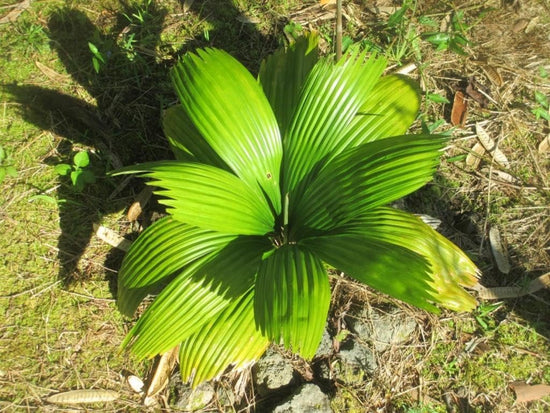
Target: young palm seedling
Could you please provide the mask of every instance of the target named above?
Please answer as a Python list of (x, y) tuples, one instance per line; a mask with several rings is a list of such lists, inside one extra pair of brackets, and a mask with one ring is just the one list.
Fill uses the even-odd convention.
[(306, 358), (313, 358), (321, 338), (330, 304), (330, 286), (325, 264), (343, 270), (346, 274), (385, 293), (429, 311), (437, 311), (439, 305), (455, 310), (472, 310), (476, 302), (462, 287), (476, 284), (476, 267), (460, 249), (411, 214), (384, 206), (426, 184), (435, 171), (448, 138), (432, 135), (404, 135), (419, 110), (419, 93), (405, 76), (382, 76), (385, 60), (357, 52), (336, 61), (318, 58), (316, 35), (309, 35), (264, 60), (257, 80), (229, 54), (212, 48), (186, 54), (170, 73), (181, 104), (167, 110), (162, 124), (177, 160), (141, 164), (115, 173), (138, 173), (148, 178), (170, 214), (145, 230), (131, 247), (120, 269), (118, 306), (123, 313), (131, 316), (146, 295), (155, 294), (156, 298), (133, 327), (124, 342), (140, 357), (154, 356), (180, 344), (180, 367), (184, 380), (192, 379), (194, 385), (221, 374), (229, 365), (240, 367), (260, 357), (270, 342), (281, 343)]

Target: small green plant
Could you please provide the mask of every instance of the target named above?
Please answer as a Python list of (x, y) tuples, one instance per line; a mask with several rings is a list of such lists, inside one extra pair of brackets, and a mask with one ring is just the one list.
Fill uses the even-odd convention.
[(495, 328), (495, 322), (492, 314), (498, 310), (502, 305), (502, 301), (497, 303), (489, 304), (482, 304), (478, 307), (474, 313), (474, 317), (481, 328), (485, 333)]
[(388, 17), (387, 22), (381, 24), (375, 31), (372, 36), (361, 42), (362, 45), (370, 49), (382, 53), (391, 61), (400, 64), (406, 59), (413, 58), (418, 61), (422, 60), (420, 44), (421, 38), (418, 32), (418, 26), (413, 18), (416, 11), (416, 2), (413, 0), (406, 0), (401, 7)]
[(159, 294), (123, 341), (140, 357), (154, 356), (178, 345), (181, 374), (194, 385), (223, 373), (230, 364), (238, 368), (258, 358), (271, 342), (280, 343), (308, 359), (313, 357), (321, 340), (329, 309), (331, 292), (325, 263), (396, 298), (436, 313), (439, 305), (455, 310), (472, 310), (477, 302), (461, 287), (477, 284), (476, 267), (461, 250), (412, 214), (384, 206), (419, 188), (431, 179), (448, 138), (437, 134), (404, 135), (419, 111), (420, 97), (415, 83), (400, 74), (381, 77), (387, 61), (357, 50), (334, 63), (333, 57), (318, 59), (317, 36), (309, 34), (263, 61), (257, 80), (229, 54), (213, 48), (186, 54), (170, 73), (181, 104), (167, 109), (162, 123), (177, 160), (153, 162), (121, 169), (114, 174), (138, 173), (150, 179), (170, 215), (148, 227), (133, 244), (123, 262), (118, 277), (118, 308), (130, 317), (148, 294)]
[(467, 55), (464, 47), (471, 44), (464, 34), (471, 28), (464, 23), (464, 12), (459, 10), (453, 14), (447, 31), (443, 32), (430, 32), (423, 35), (424, 39), (435, 46), (437, 51), (449, 50), (461, 55)]
[(133, 13), (123, 13), (123, 16), (127, 19), (130, 24), (142, 25), (146, 23), (146, 21), (152, 19), (151, 13), (149, 11), (152, 5), (152, 0), (146, 0), (142, 6), (137, 7)]
[(442, 104), (440, 103), (448, 104), (451, 102), (445, 97), (439, 94), (433, 93), (429, 93), (429, 92), (425, 94), (427, 100), (435, 103)]
[(548, 98), (544, 93), (535, 90), (534, 96), (536, 103), (537, 101), (538, 106), (531, 110), (534, 115), (535, 115), (537, 120), (542, 118), (550, 122), (550, 102)]
[(403, 1), (402, 7), (392, 14), (389, 18), (387, 24), (390, 35), (392, 32), (390, 47), (388, 48), (391, 58), (399, 63), (412, 52), (418, 62), (421, 60), (420, 43), (420, 36), (418, 35), (417, 28), (411, 18), (407, 17), (409, 10), (414, 15), (416, 8), (416, 2), (412, 0)]
[(106, 62), (106, 60), (104, 56), (95, 44), (88, 42), (88, 45), (90, 50), (92, 54), (92, 62), (95, 72), (98, 73), (100, 72), (103, 66)]
[(40, 24), (32, 22), (25, 18), (19, 19), (15, 22), (15, 26), (20, 34), (24, 36), (25, 42), (25, 53), (29, 53), (40, 52), (44, 51), (48, 46), (48, 37), (44, 30), (44, 27)]
[(75, 154), (73, 158), (73, 163), (72, 165), (64, 163), (59, 164), (55, 166), (55, 171), (62, 176), (70, 176), (72, 184), (76, 191), (81, 192), (87, 184), (92, 184), (96, 182), (96, 176), (90, 168), (89, 170), (90, 162), (89, 154), (86, 151), (82, 151)]
[(294, 22), (290, 22), (285, 25), (284, 29), (283, 29), (285, 34), (289, 39), (294, 40), (298, 39), (303, 33), (304, 29), (303, 28), (300, 24)]
[(2, 183), (6, 176), (13, 177), (17, 176), (17, 170), (11, 164), (11, 160), (4, 148), (0, 145), (0, 184)]

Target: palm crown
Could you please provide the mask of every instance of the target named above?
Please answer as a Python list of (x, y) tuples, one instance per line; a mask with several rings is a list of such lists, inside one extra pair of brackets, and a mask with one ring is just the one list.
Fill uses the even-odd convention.
[(336, 62), (318, 58), (316, 35), (310, 34), (264, 60), (257, 80), (239, 63), (224, 51), (208, 49), (186, 54), (170, 73), (181, 103), (167, 110), (162, 124), (177, 160), (156, 162), (126, 168), (116, 173), (139, 173), (150, 179), (169, 214), (146, 229), (134, 243), (125, 258), (119, 274), (119, 309), (130, 316), (148, 294), (158, 294), (125, 339), (139, 357), (154, 356), (180, 344), (180, 369), (185, 380), (192, 378), (195, 385), (222, 373), (230, 364), (239, 367), (258, 358), (273, 340), (309, 359), (314, 356), (322, 335), (330, 304), (330, 286), (325, 264), (340, 269), (348, 275), (383, 292), (424, 309), (437, 312), (437, 304), (455, 310), (471, 310), (476, 301), (459, 285), (474, 286), (477, 268), (459, 248), (411, 214), (384, 206), (428, 183), (436, 168), (447, 138), (433, 135), (403, 135), (415, 118), (419, 107), (419, 94), (411, 81), (401, 75), (382, 76), (386, 61), (357, 51)]

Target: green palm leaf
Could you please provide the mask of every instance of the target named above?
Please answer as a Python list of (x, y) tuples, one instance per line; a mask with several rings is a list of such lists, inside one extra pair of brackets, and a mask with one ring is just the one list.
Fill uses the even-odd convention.
[(309, 185), (295, 207), (294, 214), (289, 220), (297, 232), (310, 228), (321, 230), (331, 229), (343, 224), (366, 210), (386, 204), (406, 195), (419, 188), (431, 179), (439, 162), (440, 153), (446, 142), (446, 137), (427, 135), (416, 135), (389, 138), (368, 143), (348, 149), (329, 162)]
[(237, 369), (257, 359), (263, 354), (269, 343), (268, 339), (264, 337), (255, 325), (254, 314), (254, 290), (250, 289), (241, 297), (237, 299), (196, 333), (187, 339), (181, 344), (179, 354), (181, 374), (184, 381), (191, 379), (194, 386), (202, 382), (213, 378), (221, 374), (231, 365)]
[(199, 162), (225, 169), (231, 170), (226, 164), (205, 140), (189, 118), (181, 105), (176, 105), (166, 109), (163, 120), (163, 126), (164, 132), (169, 142), (176, 159), (183, 161)]
[(153, 296), (159, 294), (162, 290), (174, 277), (166, 277), (158, 282), (137, 288), (130, 288), (119, 282), (117, 286), (117, 307), (122, 315), (129, 317), (132, 317), (143, 300), (148, 296)]
[(287, 348), (291, 348), (306, 358), (312, 358), (315, 353), (321, 339), (327, 316), (330, 302), (330, 288), (327, 275), (322, 263), (318, 258), (306, 249), (293, 245), (287, 245), (275, 250), (268, 258), (263, 261), (257, 276), (254, 306), (256, 321), (264, 335), (276, 342), (282, 341)]
[(435, 290), (429, 283), (429, 263), (424, 257), (408, 249), (369, 237), (368, 228), (357, 225), (353, 226), (350, 224), (345, 231), (340, 231), (333, 234), (305, 239), (300, 244), (305, 246), (314, 252), (325, 262), (352, 277), (382, 292), (429, 311), (438, 312), (437, 307), (433, 306)]
[(173, 161), (164, 161), (127, 167), (117, 171), (114, 175), (126, 173), (141, 173), (146, 177), (153, 178), (153, 184), (157, 187), (161, 187), (154, 192), (165, 197), (159, 201), (169, 207), (169, 211), (175, 219), (193, 226), (229, 234), (252, 235), (262, 235), (273, 231), (274, 221), (273, 213), (265, 198), (232, 173), (204, 164)]
[(258, 83), (244, 67), (227, 53), (216, 49), (197, 50), (197, 54), (189, 53), (184, 56), (171, 72), (173, 82), (185, 112), (196, 128), (212, 148), (237, 175), (252, 188), (267, 194), (276, 213), (280, 213), (281, 205), (279, 182), (280, 164), (282, 156), (282, 146), (277, 122), (270, 105)]
[(385, 60), (372, 57), (365, 62), (365, 53), (342, 59), (335, 65), (328, 59), (321, 59), (310, 73), (302, 90), (298, 104), (283, 143), (284, 149), (283, 169), (285, 173), (283, 185), (283, 194), (291, 193), (300, 182), (309, 175), (317, 163), (331, 153), (337, 153), (344, 149), (342, 142), (342, 132), (352, 121), (360, 110), (366, 96), (375, 85), (385, 66)]
[(454, 244), (416, 217), (408, 213), (390, 208), (378, 208), (362, 215), (351, 224), (338, 231), (348, 233), (362, 227), (364, 232), (368, 232), (370, 238), (401, 246), (425, 257), (430, 264), (430, 274), (429, 281), (430, 287), (437, 291), (433, 300), (439, 304), (456, 311), (468, 311), (474, 309), (477, 304), (474, 298), (459, 286), (471, 287), (476, 286), (478, 270), (469, 257)]
[(252, 287), (262, 256), (270, 247), (266, 239), (257, 237), (239, 237), (220, 251), (202, 259), (197, 260), (178, 275), (167, 285), (137, 322), (125, 339), (123, 346), (132, 343), (133, 352), (139, 357), (153, 356), (165, 352), (189, 337)]
[(342, 139), (347, 147), (357, 146), (361, 144), (383, 138), (405, 134), (416, 118), (420, 105), (420, 96), (418, 86), (408, 77), (401, 75), (391, 75), (382, 77), (370, 92), (366, 95), (365, 100), (357, 115), (346, 130)]
[(281, 135), (284, 136), (291, 120), (299, 98), (301, 89), (308, 75), (318, 60), (318, 34), (311, 33), (306, 36), (299, 38), (287, 48), (281, 48), (262, 62), (258, 78), (277, 118)]
[[(178, 271), (198, 259), (213, 252), (220, 250), (237, 236), (222, 233), (204, 230), (180, 222), (170, 217), (165, 217), (148, 227), (132, 245), (125, 257), (120, 269), (118, 278), (119, 284), (131, 288), (137, 288), (153, 284)], [(150, 250), (155, 250), (155, 254), (150, 254)]]
[[(202, 230), (177, 221), (170, 217), (165, 217), (147, 228), (133, 244), (123, 260), (118, 276), (118, 296), (117, 305), (122, 314), (131, 316), (144, 298), (148, 295), (158, 293), (176, 274), (181, 272), (186, 266), (226, 246), (235, 236), (209, 231)], [(155, 254), (150, 253), (155, 250)]]

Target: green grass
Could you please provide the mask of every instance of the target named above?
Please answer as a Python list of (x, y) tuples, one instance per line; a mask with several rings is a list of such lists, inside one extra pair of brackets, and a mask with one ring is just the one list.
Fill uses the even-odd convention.
[[(33, 2), (13, 23), (0, 25), (0, 144), (9, 154), (18, 175), (6, 177), (0, 185), (0, 342), (0, 407), (8, 411), (45, 408), (43, 398), (53, 392), (81, 388), (107, 388), (122, 392), (122, 400), (99, 408), (140, 411), (138, 396), (130, 391), (119, 374), (127, 369), (144, 378), (149, 364), (118, 350), (131, 321), (122, 319), (116, 309), (116, 272), (122, 256), (95, 238), (91, 225), (99, 222), (123, 234), (133, 234), (124, 212), (141, 188), (136, 180), (110, 199), (120, 181), (105, 178), (104, 172), (113, 168), (113, 156), (124, 164), (169, 157), (159, 121), (162, 109), (175, 102), (167, 71), (182, 53), (197, 47), (220, 47), (230, 52), (255, 72), (261, 59), (282, 42), (285, 17), (302, 9), (298, 0), (257, 2), (220, 0), (196, 1), (185, 14), (180, 1), (130, 1), (124, 7), (116, 0)], [(464, 9), (464, 22), (473, 28), (463, 32), (477, 52), (488, 54), (497, 62), (506, 62), (508, 82), (516, 78), (515, 66), (526, 83), (504, 85), (499, 91), (514, 94), (511, 104), (485, 111), (472, 105), (469, 122), (487, 119), (495, 126), (490, 130), (506, 137), (501, 147), (513, 164), (509, 172), (520, 178), (519, 188), (500, 184), (489, 187), (478, 171), (469, 171), (462, 161), (444, 163), (434, 182), (407, 200), (409, 208), (441, 217), (448, 235), (469, 253), (483, 271), (486, 285), (518, 285), (548, 271), (548, 203), (548, 155), (537, 153), (537, 145), (548, 132), (548, 123), (532, 114), (534, 90), (550, 95), (538, 67), (547, 67), (550, 57), (540, 31), (533, 32), (527, 44), (539, 45), (540, 64), (523, 70), (522, 33), (513, 36), (514, 45), (485, 38), (507, 10), (482, 9), (479, 1), (463, 5), (437, 2), (411, 2), (411, 8), (391, 26), (383, 18), (374, 23), (359, 12), (366, 2), (349, 2), (344, 33), (356, 42), (373, 46), (397, 65), (418, 59), (427, 93), (437, 93), (452, 101), (453, 80), (465, 76), (459, 68), (471, 66), (471, 59), (449, 52), (437, 52), (420, 35), (435, 28), (452, 9)], [(473, 411), (546, 411), (549, 399), (517, 407), (508, 384), (515, 379), (550, 384), (550, 298), (547, 290), (531, 296), (508, 300), (495, 312), (467, 315), (445, 314), (439, 319), (416, 312), (423, 331), (411, 343), (381, 355), (382, 372), (359, 383), (338, 382), (332, 404), (335, 411), (363, 411), (370, 406), (406, 412), (444, 412), (444, 394), (466, 388)], [(59, 177), (54, 165), (70, 163), (78, 151), (89, 151), (98, 179), (79, 194), (65, 177)], [(489, 252), (484, 227), (497, 223), (509, 246), (513, 269), (509, 275), (498, 274)], [(422, 114), (428, 123), (444, 117), (449, 105), (427, 102)], [(472, 141), (456, 139), (445, 158), (465, 154)], [(88, 42), (95, 44), (105, 60), (98, 73), (94, 69)], [(333, 44), (331, 21), (318, 24), (329, 51)], [(525, 11), (544, 16), (541, 3), (529, 5)], [(243, 14), (260, 20), (256, 25), (237, 20)], [(421, 387), (423, 400), (411, 396)], [(370, 293), (370, 304), (379, 299)], [(474, 315), (482, 316), (483, 327)]]

